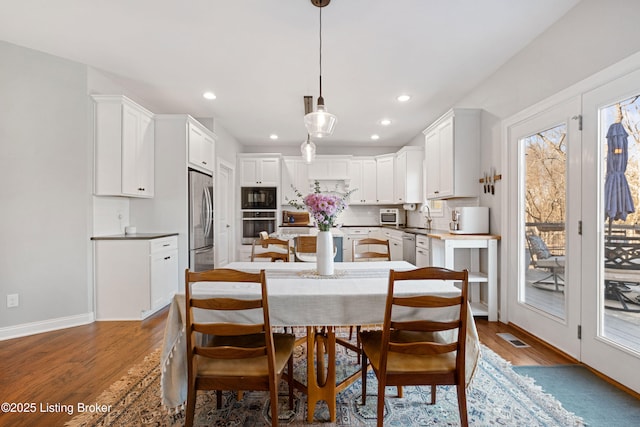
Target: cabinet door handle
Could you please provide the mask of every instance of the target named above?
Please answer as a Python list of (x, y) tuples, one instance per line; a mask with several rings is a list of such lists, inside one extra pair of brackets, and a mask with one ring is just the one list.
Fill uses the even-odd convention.
[(202, 164), (207, 165), (207, 162), (206, 161), (202, 161)]
[(165, 243), (167, 244), (163, 244), (163, 248), (164, 247), (170, 246), (170, 243)]
[(168, 256), (164, 258), (164, 260), (168, 260), (171, 259), (171, 256)]

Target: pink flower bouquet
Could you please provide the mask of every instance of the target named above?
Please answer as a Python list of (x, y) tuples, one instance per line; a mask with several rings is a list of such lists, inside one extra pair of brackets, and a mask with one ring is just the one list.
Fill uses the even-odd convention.
[(350, 191), (345, 194), (333, 193), (321, 193), (319, 182), (315, 180), (314, 185), (314, 192), (304, 196), (294, 187), (296, 194), (303, 204), (301, 204), (296, 200), (290, 200), (288, 205), (301, 209), (305, 209), (310, 212), (316, 223), (320, 231), (329, 231), (335, 225), (335, 221), (337, 217), (347, 206), (346, 200), (353, 190)]

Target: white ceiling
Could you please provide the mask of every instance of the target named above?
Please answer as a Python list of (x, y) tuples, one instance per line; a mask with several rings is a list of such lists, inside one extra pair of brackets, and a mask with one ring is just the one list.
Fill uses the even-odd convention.
[[(54, 54), (112, 73), (146, 106), (152, 105), (155, 113), (188, 113), (196, 117), (212, 117), (244, 145), (298, 145), (305, 139), (303, 95), (318, 96), (319, 50), (319, 10), (307, 0), (0, 0), (0, 40)], [(323, 93), (328, 110), (338, 116), (335, 133), (321, 144), (402, 146), (421, 132), (428, 124), (452, 106), (575, 5), (579, 0), (334, 0), (322, 10), (323, 28)], [(411, 101), (400, 105), (394, 98), (403, 92), (412, 95)], [(209, 102), (201, 96), (205, 90), (214, 91), (218, 99)], [(379, 120), (386, 117), (394, 121), (390, 127), (380, 126)], [(268, 140), (272, 132), (280, 136), (276, 142)], [(374, 132), (380, 135), (378, 142), (369, 139)]]

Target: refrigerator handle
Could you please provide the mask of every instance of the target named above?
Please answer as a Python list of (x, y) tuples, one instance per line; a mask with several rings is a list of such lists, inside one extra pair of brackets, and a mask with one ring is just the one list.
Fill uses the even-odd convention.
[(205, 201), (204, 218), (204, 226), (205, 224), (204, 233), (205, 236), (209, 236), (211, 232), (212, 224), (212, 219), (213, 211), (212, 204), (211, 195), (207, 187), (203, 189)]
[(206, 187), (202, 189), (202, 198), (203, 200), (201, 214), (201, 219), (203, 227), (203, 236), (207, 237), (208, 231), (208, 224), (207, 220), (208, 214), (208, 199)]

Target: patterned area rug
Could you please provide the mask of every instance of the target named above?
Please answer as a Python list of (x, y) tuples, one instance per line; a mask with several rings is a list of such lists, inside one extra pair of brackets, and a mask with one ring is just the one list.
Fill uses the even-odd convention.
[[(583, 426), (582, 420), (564, 409), (556, 399), (542, 391), (531, 379), (515, 373), (510, 364), (483, 345), (481, 359), (476, 373), (467, 391), (469, 424), (473, 426)], [(112, 405), (112, 410), (106, 414), (82, 414), (72, 419), (66, 426), (183, 426), (184, 413), (170, 414), (160, 404), (160, 383), (159, 350), (158, 349), (97, 399), (98, 403)], [(404, 387), (404, 399), (397, 398), (395, 386), (387, 389), (385, 405), (385, 426), (459, 426), (459, 417), (455, 387), (438, 387), (436, 405), (430, 405), (430, 387)], [(217, 411), (215, 404), (215, 393), (199, 392), (196, 410), (196, 426), (268, 426), (272, 424), (267, 392), (245, 392), (242, 400), (237, 401), (235, 393), (223, 393), (223, 407)], [(361, 406), (361, 381), (357, 381), (338, 395), (336, 423), (330, 423), (328, 409), (324, 402), (317, 403), (314, 422), (327, 426), (375, 426), (377, 384), (373, 373), (369, 371), (367, 405)], [(300, 426), (308, 425), (306, 421), (306, 395), (296, 391), (294, 410), (289, 411), (285, 382), (281, 390), (279, 420), (281, 425)], [(353, 354), (338, 346), (338, 379), (354, 371), (359, 367)], [(304, 378), (305, 367), (304, 346), (296, 347), (296, 378)]]

